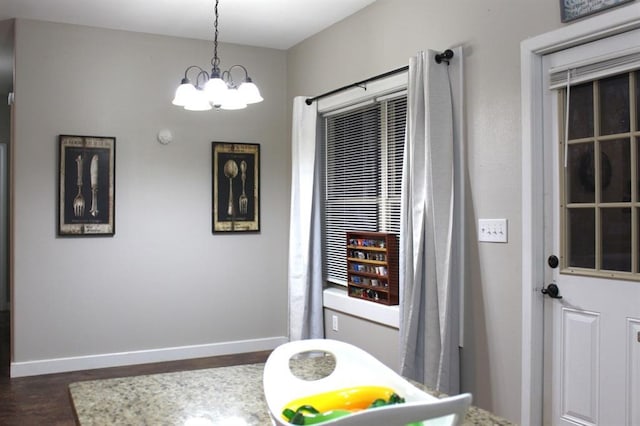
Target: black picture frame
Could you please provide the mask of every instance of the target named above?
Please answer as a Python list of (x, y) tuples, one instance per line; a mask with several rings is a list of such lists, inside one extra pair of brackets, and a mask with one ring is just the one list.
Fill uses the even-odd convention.
[(561, 21), (564, 23), (585, 17), (623, 4), (631, 2), (635, 0), (560, 0)]
[(115, 157), (116, 141), (115, 137), (59, 135), (58, 171), (58, 186), (59, 190), (58, 203), (58, 235), (64, 237), (71, 236), (75, 237), (88, 236), (113, 236), (115, 232)]
[(260, 145), (252, 143), (242, 143), (212, 142), (212, 233), (260, 232)]

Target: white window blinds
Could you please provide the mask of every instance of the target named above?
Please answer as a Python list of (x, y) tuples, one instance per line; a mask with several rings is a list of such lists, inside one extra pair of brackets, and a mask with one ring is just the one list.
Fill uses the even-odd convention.
[(619, 74), (635, 70), (640, 69), (640, 50), (624, 55), (599, 58), (598, 59), (556, 68), (550, 70), (550, 89), (566, 88), (567, 80), (567, 71), (571, 71), (571, 84), (577, 84), (602, 78), (612, 75)]
[(638, 46), (638, 30), (634, 30), (579, 45), (569, 49), (547, 55), (545, 60), (549, 66), (549, 86), (552, 90), (566, 87), (568, 77), (566, 71), (570, 71), (570, 84), (578, 84), (640, 69), (640, 46)]
[(325, 268), (328, 281), (346, 285), (345, 237), (346, 231), (368, 231), (391, 232), (399, 236), (400, 222), (400, 204), (403, 154), (406, 118), (406, 96), (380, 100), (359, 108), (331, 114), (325, 117), (325, 131), (324, 198)]

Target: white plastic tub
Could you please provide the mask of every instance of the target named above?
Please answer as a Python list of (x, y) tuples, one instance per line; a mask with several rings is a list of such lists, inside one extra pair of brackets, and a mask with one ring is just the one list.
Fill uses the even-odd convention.
[[(368, 353), (352, 345), (340, 341), (325, 339), (311, 339), (292, 342), (280, 346), (273, 351), (266, 362), (264, 372), (264, 388), (265, 396), (274, 425), (283, 426), (291, 425), (281, 415), (282, 411), (289, 402), (298, 398), (350, 387), (372, 385), (389, 387), (406, 400), (404, 403), (363, 410), (347, 416), (321, 423), (321, 425), (359, 426), (402, 426), (408, 423), (423, 421), (422, 425), (439, 426), (457, 425), (461, 423), (471, 402), (471, 394), (464, 394), (443, 398), (437, 398), (419, 389)], [(330, 353), (335, 357), (335, 369), (330, 375), (316, 380), (303, 380), (294, 375), (289, 366), (289, 360), (297, 354), (314, 351)]]

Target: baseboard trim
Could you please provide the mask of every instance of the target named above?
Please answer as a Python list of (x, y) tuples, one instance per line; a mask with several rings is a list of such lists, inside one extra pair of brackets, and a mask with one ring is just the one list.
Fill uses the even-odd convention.
[(10, 377), (21, 377), (84, 370), (132, 365), (216, 356), (267, 350), (271, 350), (288, 341), (285, 336), (269, 338), (224, 342), (209, 344), (146, 350), (105, 354), (93, 355), (11, 363)]

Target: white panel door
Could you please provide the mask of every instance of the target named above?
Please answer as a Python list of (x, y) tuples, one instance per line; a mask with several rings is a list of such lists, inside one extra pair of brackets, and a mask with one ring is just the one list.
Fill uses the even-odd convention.
[[(550, 89), (545, 92), (544, 107), (545, 137), (545, 235), (548, 260), (545, 306), (544, 424), (553, 425), (640, 425), (640, 134), (640, 72), (635, 69), (617, 70), (613, 74), (589, 63), (604, 63), (614, 67), (616, 57), (627, 57), (639, 48), (640, 32), (635, 31), (584, 45), (546, 56), (543, 62), (545, 70), (580, 69), (591, 76), (571, 84), (572, 78), (580, 78), (580, 71), (570, 75), (568, 119), (566, 89)], [(557, 257), (557, 267), (552, 256)]]

